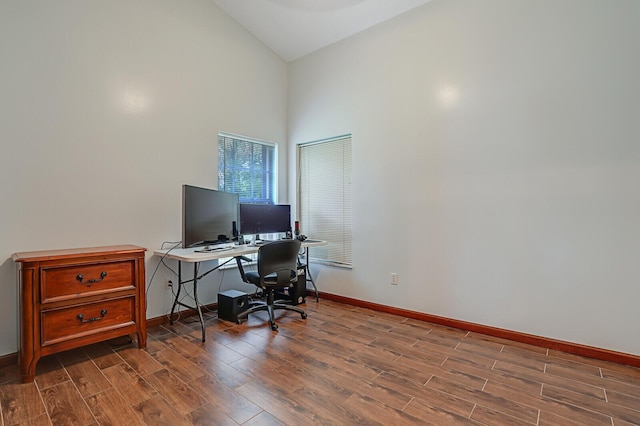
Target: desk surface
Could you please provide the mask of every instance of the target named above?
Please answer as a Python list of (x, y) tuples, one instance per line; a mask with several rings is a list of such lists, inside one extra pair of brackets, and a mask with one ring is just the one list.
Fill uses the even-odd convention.
[[(220, 259), (257, 253), (259, 248), (265, 244), (257, 245), (249, 244), (239, 245), (235, 245), (229, 242), (228, 246), (224, 244), (221, 246), (230, 248), (203, 252), (196, 251), (204, 249), (202, 247), (169, 249), (161, 250), (155, 250), (153, 255), (193, 263)], [(327, 241), (307, 239), (302, 242), (302, 248), (323, 246), (328, 244)]]

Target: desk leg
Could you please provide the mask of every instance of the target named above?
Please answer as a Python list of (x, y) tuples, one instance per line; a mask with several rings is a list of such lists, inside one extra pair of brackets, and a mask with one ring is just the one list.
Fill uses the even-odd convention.
[[(200, 303), (199, 303), (197, 290), (198, 280), (198, 262), (194, 263), (193, 279), (191, 280), (183, 281), (182, 276), (182, 262), (178, 260), (178, 289), (176, 293), (170, 316), (170, 324), (173, 325), (173, 316), (178, 305), (179, 305), (192, 310), (196, 310), (200, 321), (202, 334), (202, 342), (205, 342), (205, 326)], [(179, 301), (179, 297), (181, 293), (182, 286), (189, 282), (193, 282), (193, 299), (195, 303), (195, 308)]]
[(308, 281), (310, 281), (311, 282), (314, 289), (316, 298), (316, 302), (319, 302), (319, 297), (317, 288), (312, 273), (311, 275), (309, 260), (309, 247), (307, 247), (306, 250), (306, 271), (308, 275)]
[(198, 275), (198, 263), (194, 263), (194, 278), (193, 283), (194, 299), (197, 311), (201, 325), (202, 337), (201, 341), (205, 343), (205, 326), (203, 317), (200, 304), (198, 298), (197, 288), (198, 280), (197, 273)]
[(173, 325), (173, 317), (175, 310), (175, 309), (178, 304), (178, 302), (182, 286), (182, 277), (181, 268), (182, 262), (178, 260), (178, 278), (177, 289), (173, 305), (171, 310), (170, 319), (170, 325)]

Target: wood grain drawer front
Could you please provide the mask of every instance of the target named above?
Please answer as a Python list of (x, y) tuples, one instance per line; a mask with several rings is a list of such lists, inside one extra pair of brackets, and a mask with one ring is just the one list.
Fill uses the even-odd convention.
[(44, 303), (110, 292), (135, 288), (135, 265), (133, 260), (124, 260), (111, 262), (86, 264), (45, 267), (41, 269), (41, 301)]
[(41, 342), (42, 346), (58, 343), (63, 341), (99, 333), (118, 328), (135, 325), (135, 296), (113, 299), (93, 303), (43, 311), (41, 313)]

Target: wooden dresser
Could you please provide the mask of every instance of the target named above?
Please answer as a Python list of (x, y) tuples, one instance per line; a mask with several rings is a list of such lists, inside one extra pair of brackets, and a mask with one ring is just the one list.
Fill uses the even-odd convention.
[(145, 257), (146, 249), (132, 245), (15, 253), (12, 257), (18, 267), (20, 306), (20, 345), (19, 362), (23, 382), (33, 381), (38, 360), (44, 356), (101, 341), (136, 333), (139, 348), (146, 348)]

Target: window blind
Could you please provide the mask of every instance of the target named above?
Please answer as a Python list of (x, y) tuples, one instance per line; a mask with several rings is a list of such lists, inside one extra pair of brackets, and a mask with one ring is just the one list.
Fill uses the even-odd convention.
[(274, 204), (276, 200), (277, 153), (275, 144), (259, 141), (252, 139), (224, 133), (220, 133), (218, 148), (218, 189), (227, 192), (238, 193), (240, 202), (249, 203)]
[(300, 222), (301, 233), (312, 239), (328, 240), (328, 245), (314, 248), (311, 252), (314, 259), (345, 266), (352, 266), (352, 206), (351, 183), (352, 162), (351, 151), (351, 135), (298, 145), (298, 215)]

